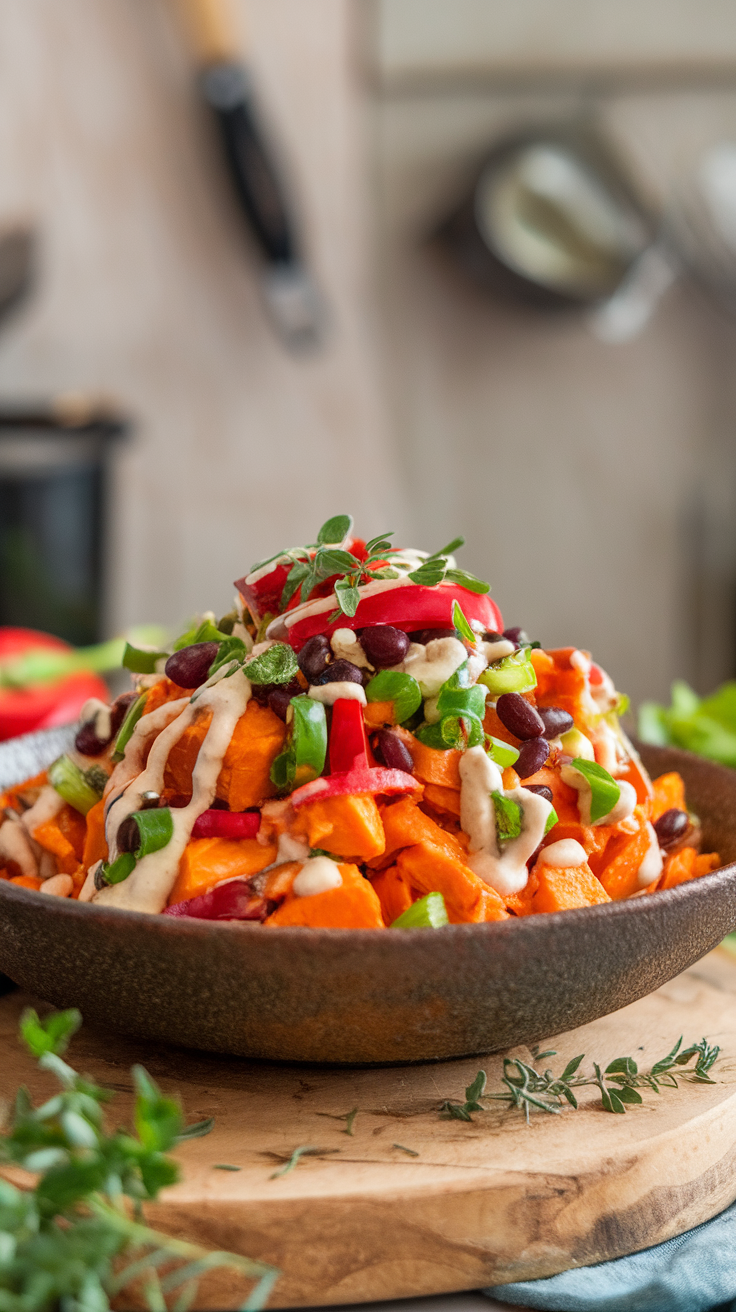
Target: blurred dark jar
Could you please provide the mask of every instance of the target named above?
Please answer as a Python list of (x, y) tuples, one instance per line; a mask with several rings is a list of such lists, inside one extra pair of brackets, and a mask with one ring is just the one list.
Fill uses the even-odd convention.
[(0, 625), (22, 626), (49, 632), (79, 647), (98, 641), (102, 635), (106, 527), (110, 457), (118, 440), (127, 432), (127, 424), (117, 415), (95, 411), (89, 406), (61, 402), (47, 409), (0, 406)]

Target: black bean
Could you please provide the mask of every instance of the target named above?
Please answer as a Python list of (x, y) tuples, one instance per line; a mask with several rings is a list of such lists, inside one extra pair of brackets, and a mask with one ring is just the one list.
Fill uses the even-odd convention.
[(114, 701), (111, 706), (111, 730), (112, 738), (116, 736), (130, 707), (137, 699), (138, 694), (135, 692), (130, 692), (119, 695)]
[(407, 773), (413, 773), (413, 760), (407, 747), (397, 735), (389, 730), (383, 729), (377, 733), (375, 740), (374, 754), (381, 764), (388, 768), (401, 770)]
[(519, 752), (519, 758), (514, 762), (513, 767), (521, 779), (525, 779), (536, 773), (544, 765), (548, 758), (550, 749), (547, 740), (543, 737), (537, 737), (523, 742)]
[(431, 629), (427, 628), (410, 633), (410, 640), (415, 643), (426, 645), (431, 641), (455, 637), (459, 637), (458, 631), (453, 628), (439, 628)]
[(128, 815), (121, 823), (118, 829), (117, 836), (117, 848), (120, 853), (137, 851), (141, 844), (141, 838), (139, 829), (132, 815)]
[(75, 748), (80, 754), (88, 756), (99, 756), (107, 747), (111, 739), (99, 739), (95, 732), (95, 719), (83, 724), (77, 733), (74, 742)]
[(311, 685), (316, 683), (326, 667), (332, 655), (329, 639), (324, 635), (313, 635), (305, 644), (299, 653), (297, 659), (299, 667)]
[(503, 639), (503, 635), (495, 631), (485, 630), (482, 636), (482, 640), (488, 642), (492, 643), (500, 641)]
[(521, 626), (515, 626), (505, 629), (503, 632), (502, 637), (516, 645), (520, 645), (528, 640), (527, 634)]
[(378, 670), (402, 663), (411, 642), (406, 633), (390, 625), (375, 625), (362, 630), (360, 634), (360, 643), (371, 665)]
[(544, 738), (550, 739), (558, 736), (572, 729), (574, 724), (573, 717), (567, 711), (555, 706), (537, 708), (540, 716), (544, 723)]
[(523, 740), (541, 737), (544, 733), (545, 727), (544, 722), (536, 710), (518, 692), (502, 693), (496, 704), (496, 711), (503, 725), (516, 737)]
[(362, 671), (351, 662), (343, 659), (338, 659), (328, 666), (314, 682), (318, 685), (322, 685), (332, 682), (354, 682), (362, 684)]
[(296, 679), (287, 684), (278, 686), (270, 685), (267, 702), (269, 707), (282, 721), (286, 721), (286, 715), (292, 698), (302, 693), (302, 688)]
[(689, 827), (690, 821), (687, 813), (676, 808), (671, 808), (664, 812), (654, 824), (654, 828), (661, 848), (666, 850), (670, 846), (674, 845), (684, 834)]
[(521, 785), (529, 791), (545, 798), (548, 802), (553, 803), (553, 795), (552, 791), (548, 786), (539, 784), (524, 784), (526, 785)]
[(173, 682), (184, 689), (197, 688), (207, 680), (210, 667), (218, 654), (219, 642), (204, 642), (190, 645), (176, 652), (169, 657), (165, 665), (165, 674)]

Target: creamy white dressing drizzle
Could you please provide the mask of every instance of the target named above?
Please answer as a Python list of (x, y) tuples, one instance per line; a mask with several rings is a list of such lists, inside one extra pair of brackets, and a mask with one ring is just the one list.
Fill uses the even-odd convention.
[[(267, 637), (281, 639), (293, 625), (306, 618), (332, 611), (335, 607), (334, 593), (326, 597), (307, 602), (275, 618), (267, 628)], [(406, 574), (401, 574), (397, 579), (378, 579), (358, 587), (361, 600), (400, 587), (415, 586)], [(454, 585), (441, 583), (434, 585), (438, 588)]]
[(492, 664), (512, 654), (515, 650), (515, 644), (509, 640), (505, 639), (501, 639), (492, 642), (488, 641), (481, 642), (481, 646), (486, 659), (487, 664)]
[(297, 897), (303, 897), (314, 896), (342, 886), (342, 875), (336, 862), (326, 856), (321, 855), (308, 858), (295, 878), (291, 889)]
[(522, 813), (520, 836), (503, 844), (501, 851), (496, 837), (495, 809), (491, 793), (503, 791), (501, 771), (488, 757), (482, 745), (467, 750), (460, 759), (461, 795), (461, 826), (470, 839), (470, 854), (466, 863), (480, 878), (502, 896), (509, 896), (522, 890), (528, 881), (527, 862), (541, 842), (552, 807), (546, 799), (523, 788), (506, 791), (504, 796), (518, 803)]
[(173, 836), (165, 847), (140, 859), (126, 880), (96, 892), (92, 900), (154, 914), (163, 910), (176, 878), (180, 859), (189, 840), (195, 820), (212, 804), (223, 760), (239, 719), (245, 712), (251, 692), (251, 685), (241, 669), (234, 674), (206, 689), (195, 703), (190, 702), (178, 717), (162, 731), (152, 746), (145, 769), (109, 808), (106, 824), (106, 833), (111, 861), (116, 855), (116, 836), (122, 820), (139, 808), (144, 791), (162, 792), (168, 753), (190, 725), (204, 713), (212, 710), (212, 719), (198, 754), (192, 777), (192, 799), (185, 808), (172, 808)]
[(424, 697), (431, 697), (438, 693), (442, 685), (468, 659), (468, 653), (463, 643), (452, 637), (431, 640), (427, 645), (415, 643), (411, 644), (402, 663), (394, 668), (410, 675), (418, 682)]
[(536, 861), (536, 866), (549, 866), (562, 869), (578, 867), (587, 862), (587, 856), (584, 847), (575, 839), (564, 839), (553, 843), (542, 849)]
[(307, 861), (310, 851), (309, 844), (304, 840), (285, 831), (278, 835), (277, 852), (276, 859), (272, 866), (277, 866), (292, 861)]
[(354, 630), (343, 628), (337, 630), (331, 635), (330, 643), (335, 659), (346, 659), (359, 668), (373, 669), (366, 655)]
[(363, 705), (367, 704), (365, 692), (361, 684), (350, 681), (339, 681), (317, 686), (313, 685), (308, 688), (308, 696), (312, 699), (321, 703), (326, 706), (333, 706), (337, 700), (351, 699), (359, 701)]
[(655, 831), (651, 823), (647, 821), (647, 831), (649, 839), (649, 844), (645, 855), (639, 868), (637, 879), (639, 889), (645, 889), (658, 879), (662, 872), (663, 866), (663, 857)]
[(140, 774), (144, 766), (149, 745), (189, 704), (189, 698), (181, 698), (158, 707), (155, 711), (141, 716), (126, 746), (123, 758), (116, 766), (108, 781), (103, 796), (107, 799), (125, 788), (131, 780)]
[(20, 816), (21, 822), (31, 836), (37, 828), (51, 820), (62, 810), (65, 804), (64, 800), (51, 785), (45, 785), (41, 789), (37, 798), (33, 805)]

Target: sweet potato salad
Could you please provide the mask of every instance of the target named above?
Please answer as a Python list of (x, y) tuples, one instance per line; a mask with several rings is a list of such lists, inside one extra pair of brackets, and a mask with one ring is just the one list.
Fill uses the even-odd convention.
[(718, 868), (718, 854), (699, 854), (699, 822), (688, 810), (681, 777), (668, 773), (652, 783), (618, 722), (626, 701), (587, 652), (572, 647), (548, 650), (504, 623), (485, 583), (455, 565), (462, 538), (433, 554), (393, 547), (390, 535), (365, 542), (353, 536), (350, 516), (336, 516), (323, 526), (313, 544), (280, 552), (237, 581), (236, 607), (220, 620), (205, 614), (164, 651), (128, 646), (124, 657), (134, 688), (109, 705), (94, 699), (85, 706), (72, 751), (2, 796), (1, 878), (38, 892), (150, 914), (278, 926), (354, 928), (436, 928), (448, 923), (476, 923), (580, 908), (665, 890)]

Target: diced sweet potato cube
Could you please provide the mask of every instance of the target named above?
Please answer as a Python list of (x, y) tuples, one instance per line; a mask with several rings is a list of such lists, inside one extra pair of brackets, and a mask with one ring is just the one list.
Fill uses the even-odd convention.
[(446, 849), (425, 842), (404, 849), (398, 854), (397, 865), (409, 884), (423, 895), (436, 890), (444, 895), (449, 919), (454, 923), (507, 918), (508, 914), (501, 898), (465, 865)]
[[(251, 699), (244, 715), (240, 717), (225, 755), (217, 783), (216, 796), (228, 803), (230, 810), (241, 811), (260, 805), (263, 800), (275, 796), (276, 790), (269, 778), (271, 765), (283, 746), (287, 726), (268, 708)], [(212, 715), (205, 714), (189, 727), (170, 751), (165, 776), (165, 785), (177, 795), (191, 796), (192, 776), (198, 753), (210, 724)]]
[(184, 901), (206, 892), (221, 881), (239, 876), (247, 877), (260, 871), (272, 864), (276, 857), (276, 845), (262, 845), (256, 839), (234, 840), (219, 838), (190, 839), (180, 861), (178, 875), (169, 897), (169, 904)]
[(385, 851), (387, 855), (418, 843), (428, 843), (445, 851), (451, 856), (462, 862), (465, 854), (459, 840), (424, 812), (415, 802), (408, 798), (403, 798), (383, 808), (383, 821), (385, 836)]
[(397, 866), (393, 865), (379, 873), (371, 882), (380, 902), (383, 916), (387, 926), (391, 925), (401, 914), (411, 906), (416, 896), (406, 878), (399, 870)]
[(370, 882), (364, 878), (355, 864), (341, 864), (339, 868), (343, 881), (340, 887), (306, 897), (298, 897), (290, 892), (280, 907), (264, 922), (266, 926), (299, 926), (319, 928), (385, 928), (380, 901)]
[(653, 781), (652, 821), (656, 822), (664, 812), (670, 809), (687, 810), (684, 783), (678, 772), (669, 772)]
[(354, 795), (350, 794), (308, 802), (299, 809), (298, 829), (306, 834), (310, 847), (321, 848), (340, 856), (357, 858), (363, 861), (379, 856), (385, 851), (385, 839), (382, 819), (374, 797), (370, 795)]
[(609, 902), (611, 898), (587, 865), (564, 869), (544, 865), (535, 869), (539, 882), (539, 887), (532, 900), (532, 909), (534, 913), (552, 912), (583, 907)]
[(693, 847), (685, 847), (678, 852), (665, 858), (664, 870), (657, 886), (660, 890), (671, 888), (709, 873), (718, 868), (720, 864), (720, 856), (716, 853), (698, 855)]
[(620, 900), (629, 896), (638, 891), (638, 872), (649, 846), (650, 836), (645, 821), (641, 820), (639, 831), (632, 835), (621, 833), (612, 837), (604, 853), (605, 864), (599, 870), (596, 863), (596, 872), (602, 886), (613, 900)]

